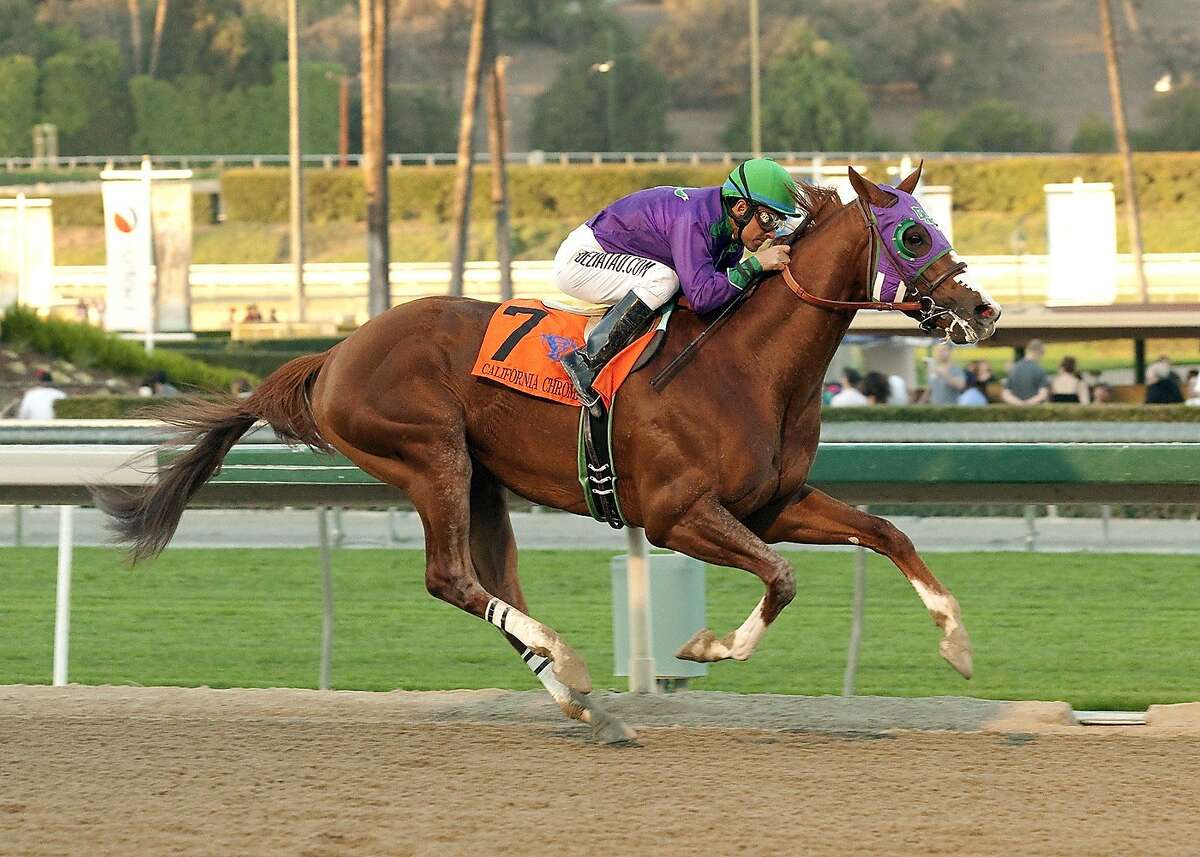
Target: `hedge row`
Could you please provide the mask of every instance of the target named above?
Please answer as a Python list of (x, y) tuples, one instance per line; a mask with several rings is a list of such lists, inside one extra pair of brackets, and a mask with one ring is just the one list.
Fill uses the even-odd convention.
[[(728, 170), (718, 165), (546, 166), (533, 167), (520, 165), (509, 167), (511, 217), (518, 219), (557, 217), (585, 218), (612, 200), (642, 188), (658, 185), (706, 186), (721, 183)], [(1035, 157), (980, 161), (931, 160), (926, 163), (927, 183), (953, 185), (956, 210), (1023, 214), (1043, 208), (1045, 183), (1070, 181), (1078, 175), (1089, 181), (1112, 181), (1120, 203), (1123, 199), (1120, 164), (1115, 155), (1082, 155), (1070, 157)], [(392, 219), (445, 223), (451, 215), (455, 168), (448, 167), (407, 167), (389, 170), (389, 203)], [(280, 168), (227, 170), (221, 176), (222, 196), (227, 218), (234, 221), (282, 223), (288, 220), (287, 170)], [(1146, 153), (1137, 156), (1140, 201), (1147, 208), (1200, 208), (1200, 153)], [(306, 173), (306, 213), (311, 222), (351, 222), (365, 218), (365, 194), (360, 170), (311, 170)], [(484, 218), (490, 215), (490, 171), (486, 166), (475, 169), (472, 203), (474, 216)], [(885, 178), (878, 166), (871, 171), (876, 181)]]
[(141, 343), (122, 339), (87, 324), (39, 317), (33, 310), (14, 304), (0, 318), (0, 341), (18, 350), (29, 350), (66, 360), (81, 368), (95, 368), (126, 375), (141, 376), (162, 370), (176, 386), (222, 391), (227, 391), (234, 380), (245, 377), (246, 373), (212, 366), (178, 353), (161, 349), (147, 355)]
[[(1108, 422), (1200, 422), (1200, 408), (1184, 406), (1105, 405), (1101, 406), (1083, 406), (1061, 405), (1030, 407), (996, 405), (980, 408), (925, 406), (840, 408), (824, 408), (822, 414), (823, 422), (920, 422), (924, 423), (971, 422), (1054, 422), (1073, 421)], [(95, 419), (128, 418), (152, 401), (143, 397), (81, 396), (59, 401), (56, 413), (61, 418)]]
[[(1044, 184), (1069, 182), (1078, 176), (1089, 182), (1104, 181), (1113, 183), (1118, 206), (1124, 203), (1123, 175), (1120, 160), (1117, 155), (1079, 155), (1068, 157), (1034, 157), (970, 162), (964, 161), (928, 161), (926, 183), (943, 184), (953, 186), (955, 210), (986, 211), (1021, 214), (1042, 209), (1044, 205)], [(1139, 203), (1147, 209), (1181, 207), (1200, 210), (1200, 152), (1186, 153), (1142, 153), (1134, 157)]]
[[(101, 194), (93, 193), (54, 195), (50, 193), (53, 203), (52, 210), (54, 225), (58, 227), (102, 227), (104, 223), (103, 206)], [(198, 225), (210, 223), (212, 214), (212, 202), (211, 195), (206, 193), (193, 193), (192, 198), (192, 212), (193, 222)]]
[[(612, 200), (652, 185), (706, 185), (721, 183), (728, 171), (722, 167), (654, 166), (609, 167), (557, 166), (515, 166), (509, 169), (510, 215), (516, 219), (562, 216), (584, 218)], [(221, 177), (222, 198), (227, 219), (234, 221), (280, 223), (288, 221), (288, 171), (280, 168), (227, 170)], [(389, 208), (392, 219), (442, 223), (451, 219), (454, 167), (408, 167), (389, 171)], [(311, 222), (351, 222), (365, 219), (365, 191), (360, 170), (308, 170), (305, 175), (306, 217)], [(476, 168), (473, 180), (472, 214), (479, 219), (490, 216), (490, 169)]]
[(143, 418), (151, 411), (169, 400), (160, 398), (109, 396), (71, 396), (54, 403), (55, 416), (59, 419), (77, 419), (86, 420)]
[[(721, 183), (728, 170), (720, 165), (538, 166), (515, 165), (509, 168), (511, 216), (516, 220), (555, 217), (584, 219), (612, 200), (642, 188), (658, 185), (704, 186)], [(1087, 181), (1113, 181), (1119, 205), (1124, 200), (1119, 158), (1112, 155), (1083, 155), (1064, 157), (1033, 157), (978, 161), (927, 160), (926, 182), (953, 186), (955, 210), (1024, 214), (1042, 209), (1044, 202), (1043, 184), (1082, 177)], [(229, 169), (221, 174), (221, 196), (228, 221), (280, 223), (288, 222), (288, 171), (284, 168)], [(1147, 209), (1180, 207), (1200, 210), (1200, 153), (1144, 153), (1136, 156), (1140, 200)], [(407, 167), (389, 170), (389, 206), (393, 219), (444, 223), (452, 216), (453, 167)], [(365, 219), (365, 189), (358, 169), (308, 169), (305, 174), (306, 216), (311, 223), (356, 222)], [(54, 196), (54, 220), (59, 226), (100, 226), (104, 223), (100, 194)], [(490, 216), (490, 180), (488, 167), (476, 168), (473, 184), (472, 214), (480, 219)], [(193, 217), (196, 223), (209, 223), (212, 203), (208, 194), (193, 194)], [(877, 181), (885, 177), (877, 165), (870, 172)]]
[(221, 367), (234, 373), (241, 377), (252, 376), (265, 377), (293, 358), (310, 354), (321, 349), (288, 351), (273, 349), (236, 349), (224, 350), (175, 348), (172, 352), (185, 358), (203, 362), (214, 367)]

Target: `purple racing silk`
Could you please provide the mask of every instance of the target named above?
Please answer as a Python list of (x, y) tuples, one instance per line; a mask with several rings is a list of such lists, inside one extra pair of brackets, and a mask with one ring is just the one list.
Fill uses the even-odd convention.
[(655, 260), (673, 269), (678, 276), (683, 292), (694, 311), (703, 314), (721, 307), (737, 295), (746, 284), (746, 273), (737, 270), (732, 280), (727, 272), (740, 261), (744, 247), (735, 241), (725, 215), (719, 187), (689, 188), (662, 186), (639, 191), (617, 200), (587, 221), (597, 241), (606, 252), (627, 254)]
[[(879, 189), (898, 198), (896, 204), (886, 208), (869, 205), (870, 212), (877, 225), (880, 237), (886, 246), (880, 248), (876, 259), (877, 273), (873, 286), (873, 299), (887, 302), (904, 301), (908, 284), (918, 279), (921, 273), (935, 261), (953, 249), (933, 219), (912, 195), (892, 186), (880, 184)], [(929, 238), (929, 249), (918, 257), (907, 250), (902, 241), (905, 230), (914, 225), (923, 227)]]

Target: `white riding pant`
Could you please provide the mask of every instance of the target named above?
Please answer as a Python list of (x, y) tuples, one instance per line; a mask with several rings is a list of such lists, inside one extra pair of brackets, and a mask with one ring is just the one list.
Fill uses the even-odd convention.
[(556, 286), (565, 293), (573, 297), (593, 303), (610, 305), (615, 304), (631, 291), (652, 310), (664, 305), (679, 289), (679, 280), (675, 271), (662, 263), (646, 258), (620, 253), (607, 253), (597, 241), (590, 227), (584, 223), (569, 234), (556, 253), (553, 270)]

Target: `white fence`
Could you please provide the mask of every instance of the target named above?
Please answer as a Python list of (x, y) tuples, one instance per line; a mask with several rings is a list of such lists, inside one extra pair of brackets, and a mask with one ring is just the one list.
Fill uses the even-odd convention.
[[(567, 152), (534, 150), (526, 152), (508, 152), (506, 163), (531, 165), (610, 164), (713, 164), (730, 165), (755, 156), (752, 152), (712, 151), (683, 151), (661, 152), (639, 151), (616, 152), (576, 151)], [(152, 159), (156, 167), (170, 167), (183, 169), (282, 166), (290, 162), (287, 154), (159, 155)], [(0, 161), (3, 168), (10, 172), (27, 170), (108, 168), (140, 165), (144, 155), (65, 156), (52, 158), (11, 157)], [(819, 159), (856, 163), (865, 160), (896, 161), (904, 157), (920, 157), (912, 152), (842, 152), (778, 151), (764, 153), (780, 161), (797, 161)], [(1022, 157), (1077, 157), (1074, 153), (928, 152), (920, 156), (950, 160), (1001, 160)], [(387, 156), (391, 166), (418, 165), (434, 166), (456, 164), (457, 155), (453, 152), (433, 153), (392, 153)], [(329, 168), (342, 163), (340, 154), (305, 154), (302, 159), (305, 164)], [(346, 165), (359, 166), (363, 155), (359, 153), (348, 153)], [(475, 163), (490, 163), (490, 153), (483, 151), (475, 154)]]
[[(229, 306), (240, 309), (247, 303), (278, 306), (283, 319), (289, 315), (293, 292), (291, 264), (241, 264), (237, 265), (192, 265), (191, 288), (193, 323), (199, 329), (217, 329), (227, 322)], [(309, 320), (343, 321), (350, 314), (358, 322), (365, 322), (368, 278), (367, 263), (310, 263), (304, 266)], [(964, 256), (975, 281), (1003, 304), (1043, 304), (1047, 299), (1050, 263), (1045, 255)], [(1200, 302), (1200, 253), (1147, 254), (1146, 269), (1154, 302)], [(397, 303), (431, 295), (448, 293), (451, 266), (444, 263), (394, 263), (389, 267), (393, 301)], [(80, 298), (103, 298), (105, 287), (105, 266), (57, 266), (54, 271), (55, 294), (61, 305), (75, 304)], [(552, 261), (520, 261), (513, 264), (513, 285), (515, 296), (543, 298), (559, 294), (552, 281)], [(496, 262), (472, 262), (466, 268), (464, 291), (467, 296), (489, 300), (499, 300), (499, 274)], [(1138, 300), (1132, 257), (1119, 256), (1118, 303)]]

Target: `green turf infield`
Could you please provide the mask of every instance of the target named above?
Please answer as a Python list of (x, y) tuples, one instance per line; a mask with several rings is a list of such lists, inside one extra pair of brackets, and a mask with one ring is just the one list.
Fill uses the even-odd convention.
[[(858, 683), (859, 693), (897, 696), (960, 695), (1010, 699), (1066, 700), (1079, 709), (1141, 709), (1150, 704), (1200, 700), (1200, 625), (1194, 618), (1200, 599), (1200, 569), (1194, 556), (965, 553), (928, 555), (931, 567), (959, 598), (975, 649), (975, 679), (965, 683), (937, 654), (938, 632), (904, 578), (884, 559), (870, 556), (865, 634)], [(315, 687), (322, 607), (316, 550), (172, 549), (157, 560), (129, 570), (114, 550), (85, 547), (75, 552), (70, 681), (101, 684)], [(332, 679), (338, 689), (532, 688), (537, 683), (494, 629), (426, 595), (423, 585), (423, 555), (420, 551), (348, 550), (334, 553), (336, 629)], [(797, 598), (770, 630), (750, 662), (712, 664), (708, 678), (693, 682), (698, 689), (819, 695), (840, 693), (850, 619), (854, 558), (848, 552), (791, 554), (799, 582)], [(555, 628), (588, 660), (596, 687), (625, 688), (625, 680), (612, 676), (609, 551), (526, 551), (521, 554), (522, 581), (533, 615)], [(0, 549), (0, 683), (50, 683), (56, 551), (44, 548)], [(708, 569), (708, 623), (720, 635), (740, 624), (762, 594), (759, 583), (743, 571)]]

